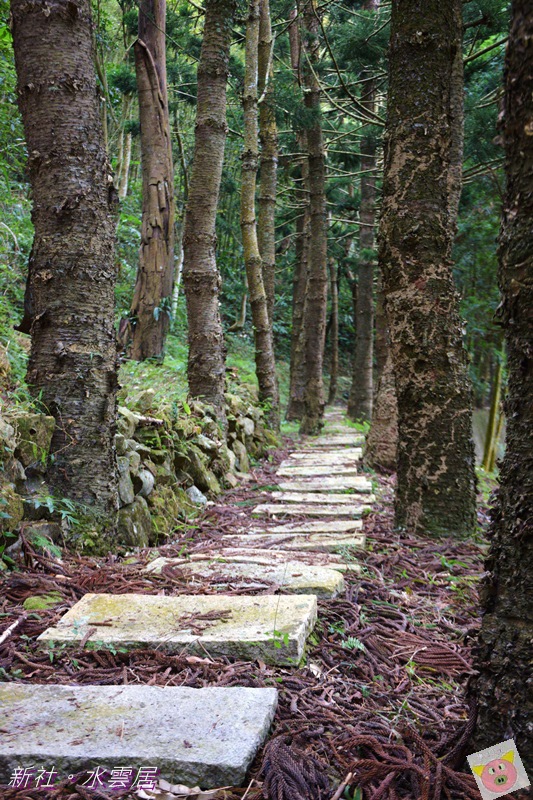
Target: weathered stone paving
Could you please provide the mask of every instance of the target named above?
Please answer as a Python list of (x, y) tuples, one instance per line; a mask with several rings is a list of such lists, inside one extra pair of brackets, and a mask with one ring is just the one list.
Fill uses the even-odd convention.
[[(340, 412), (333, 412), (322, 436), (307, 439), (277, 469), (279, 491), (271, 492), (271, 501), (257, 505), (250, 513), (259, 520), (253, 530), (223, 535), (210, 549), (178, 558), (155, 558), (146, 568), (150, 573), (173, 568), (189, 575), (191, 584), (208, 581), (217, 594), (169, 596), (157, 595), (85, 595), (56, 625), (43, 633), (39, 639), (48, 647), (65, 643), (75, 647), (150, 647), (174, 653), (191, 652), (295, 667), (305, 656), (305, 643), (317, 617), (317, 596), (332, 596), (344, 590), (344, 573), (360, 573), (356, 555), (366, 546), (361, 517), (373, 507), (372, 483), (359, 473), (363, 437), (342, 423)], [(0, 705), (7, 709), (9, 735), (0, 743), (0, 775), (6, 776), (15, 767), (53, 762), (66, 773), (96, 765), (111, 767), (133, 762), (138, 766), (158, 767), (166, 781), (205, 787), (241, 784), (251, 760), (268, 733), (277, 702), (276, 689), (213, 688), (200, 690), (141, 686), (32, 686), (10, 683), (0, 687)], [(246, 594), (229, 594), (233, 589), (246, 587)], [(271, 524), (276, 517), (289, 519), (282, 524)]]
[(277, 705), (276, 689), (159, 687), (134, 685), (122, 686), (63, 686), (29, 685), (10, 682), (0, 685), (0, 701), (2, 734), (0, 738), (0, 783), (7, 784), (15, 768), (41, 767), (47, 770), (52, 766), (62, 776), (98, 767), (110, 769), (130, 766), (159, 769), (162, 777), (174, 783), (211, 788), (223, 785), (239, 785), (243, 780), (247, 769), (269, 730)]
[(317, 604), (315, 595), (237, 596), (210, 595), (206, 596), (190, 595), (179, 596), (86, 594), (55, 626), (47, 630), (38, 638), (45, 643), (60, 643), (75, 644), (85, 639), (105, 645), (135, 647), (152, 647), (174, 653), (181, 652), (186, 648), (193, 652), (251, 660), (261, 659), (267, 663), (280, 664), (298, 664), (302, 659), (306, 638), (316, 622)]

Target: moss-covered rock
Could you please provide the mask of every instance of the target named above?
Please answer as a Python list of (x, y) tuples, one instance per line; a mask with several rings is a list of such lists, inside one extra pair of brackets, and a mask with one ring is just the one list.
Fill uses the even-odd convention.
[(17, 444), (15, 450), (15, 455), (26, 468), (30, 468), (34, 471), (44, 473), (46, 468), (46, 461), (50, 448), (53, 432), (55, 428), (55, 421), (53, 417), (42, 414), (30, 413), (16, 416), (13, 421), (16, 428)]
[(189, 499), (183, 489), (175, 485), (157, 487), (150, 495), (148, 503), (152, 515), (153, 531), (153, 544), (171, 536), (180, 523), (196, 512), (194, 505)]
[(53, 607), (64, 601), (64, 597), (58, 592), (53, 591), (47, 594), (30, 596), (25, 599), (23, 603), (24, 609), (28, 611), (37, 610), (45, 610)]
[(249, 458), (248, 453), (244, 444), (240, 440), (235, 440), (232, 444), (232, 449), (236, 457), (236, 465), (239, 471), (245, 473), (249, 472), (250, 466)]
[(142, 497), (136, 496), (134, 502), (120, 509), (118, 513), (117, 522), (117, 540), (119, 544), (131, 547), (145, 547), (149, 544), (153, 529), (151, 515), (146, 500)]
[(24, 506), (22, 497), (17, 493), (13, 484), (7, 483), (0, 485), (0, 532), (14, 531), (18, 526), (22, 520), (24, 515)]

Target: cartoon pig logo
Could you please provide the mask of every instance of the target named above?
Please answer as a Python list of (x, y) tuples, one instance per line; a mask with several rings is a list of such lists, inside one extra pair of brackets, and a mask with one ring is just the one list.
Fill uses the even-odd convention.
[(480, 777), (484, 786), (491, 791), (499, 793), (511, 791), (517, 780), (517, 771), (513, 764), (514, 758), (514, 752), (511, 750), (499, 758), (495, 759), (484, 765), (477, 765), (472, 767), (473, 771)]

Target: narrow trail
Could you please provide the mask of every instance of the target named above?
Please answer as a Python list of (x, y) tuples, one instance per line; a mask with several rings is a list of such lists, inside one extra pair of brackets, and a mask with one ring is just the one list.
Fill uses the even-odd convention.
[[(340, 782), (346, 781), (345, 797), (369, 800), (407, 798), (479, 798), (473, 777), (455, 771), (463, 761), (472, 721), (462, 693), (471, 668), (468, 643), (476, 632), (476, 582), (482, 568), (482, 549), (477, 545), (404, 536), (391, 528), (391, 482), (371, 480), (359, 468), (362, 439), (334, 410), (321, 437), (299, 441), (293, 451), (275, 455), (273, 463), (255, 471), (255, 480), (227, 494), (175, 543), (124, 561), (66, 557), (62, 562), (39, 555), (26, 545), (26, 570), (4, 576), (2, 610), (6, 623), (21, 622), (0, 646), (0, 700), (7, 710), (0, 747), (0, 784), (12, 783), (0, 793), (11, 800), (44, 796), (36, 768), (58, 771), (45, 797), (129, 797), (142, 786), (146, 797), (182, 796), (168, 784), (154, 785), (157, 769), (162, 778), (205, 788), (228, 786), (219, 797), (288, 800), (332, 798)], [(27, 597), (44, 593), (55, 596), (53, 607), (28, 615), (21, 605)], [(25, 786), (13, 784), (13, 769), (34, 769)]]

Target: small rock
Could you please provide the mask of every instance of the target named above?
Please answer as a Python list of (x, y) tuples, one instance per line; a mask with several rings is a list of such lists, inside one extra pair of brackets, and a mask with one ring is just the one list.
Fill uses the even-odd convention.
[(238, 440), (237, 440), (232, 443), (232, 449), (236, 457), (236, 464), (240, 472), (247, 473), (249, 472), (250, 466), (248, 454), (246, 448), (244, 444)]
[(131, 439), (133, 436), (136, 430), (140, 420), (139, 416), (125, 407), (123, 406), (118, 408), (118, 414), (117, 429), (120, 434), (124, 435), (126, 439)]
[(145, 547), (149, 544), (149, 540), (152, 532), (152, 523), (148, 506), (146, 500), (138, 495), (130, 505), (125, 506), (119, 510), (117, 521), (117, 539), (120, 544), (130, 547)]
[(151, 452), (150, 448), (134, 439), (127, 439), (126, 442), (128, 452), (137, 453), (140, 455), (141, 459), (149, 458)]
[(203, 451), (207, 453), (216, 453), (220, 446), (214, 441), (203, 434), (198, 434), (194, 439), (194, 443)]
[(234, 489), (237, 485), (238, 487), (239, 482), (237, 478), (232, 472), (229, 472), (225, 474), (223, 479), (225, 484), (230, 487)]
[(141, 455), (137, 452), (128, 452), (129, 460), (129, 470), (131, 475), (137, 475), (141, 464)]
[(198, 505), (206, 505), (208, 501), (206, 496), (195, 486), (192, 486), (186, 490), (186, 494), (192, 502)]
[(20, 460), (25, 468), (31, 467), (33, 471), (44, 473), (46, 468), (46, 460), (50, 447), (55, 424), (55, 418), (42, 414), (26, 414), (18, 416), (13, 420), (16, 427), (18, 440), (15, 452), (16, 457)]
[(0, 532), (12, 531), (16, 529), (22, 520), (24, 515), (24, 507), (23, 498), (17, 493), (13, 484), (7, 483), (0, 487), (0, 510), (3, 514), (0, 518)]
[(242, 417), (238, 422), (238, 428), (244, 433), (245, 437), (252, 437), (254, 433), (255, 429), (255, 425), (254, 420), (248, 417)]
[(147, 469), (140, 469), (138, 473), (134, 478), (133, 484), (136, 494), (146, 498), (150, 495), (154, 488), (155, 482), (154, 474)]
[(119, 497), (120, 497), (121, 505), (125, 506), (133, 503), (135, 496), (134, 489), (129, 470), (130, 461), (128, 456), (121, 456), (117, 458), (118, 483)]
[(153, 408), (155, 397), (155, 391), (152, 387), (142, 391), (133, 399), (132, 405), (139, 411), (143, 414), (145, 414)]
[(124, 435), (120, 434), (116, 434), (114, 438), (116, 452), (118, 456), (122, 456), (126, 455), (127, 451), (126, 439)]

